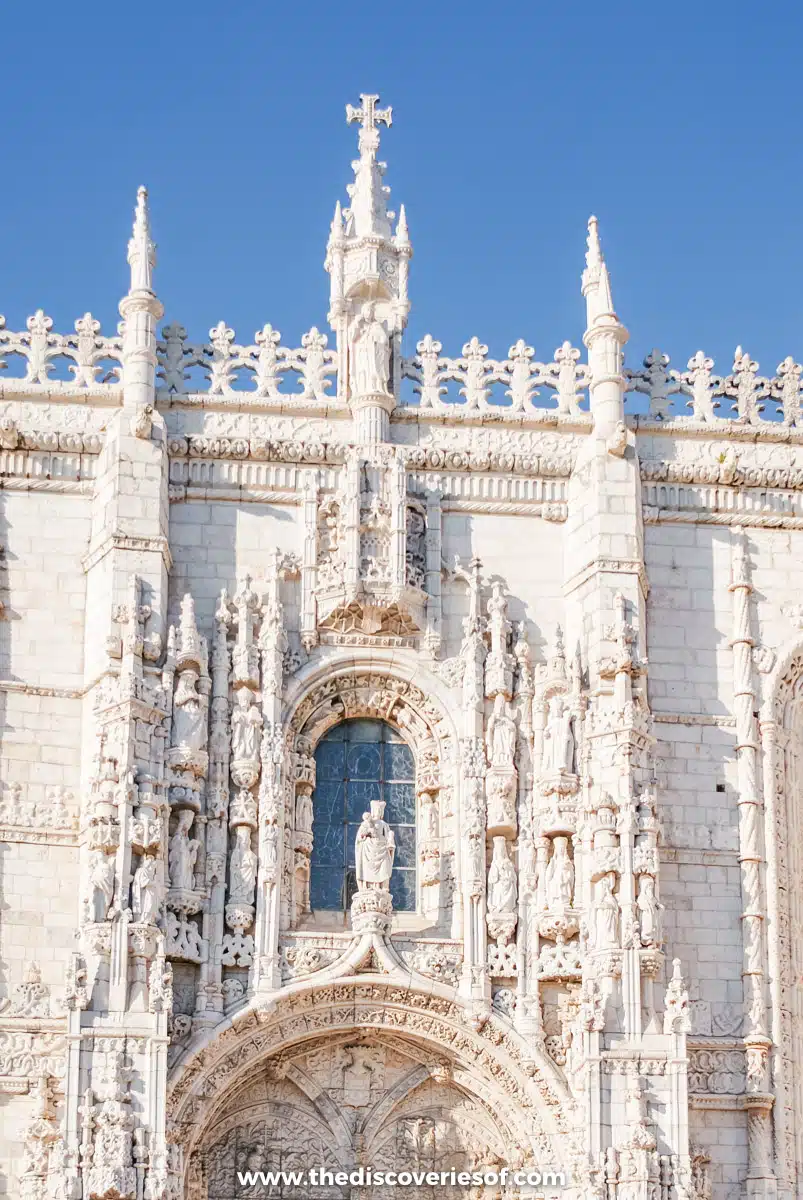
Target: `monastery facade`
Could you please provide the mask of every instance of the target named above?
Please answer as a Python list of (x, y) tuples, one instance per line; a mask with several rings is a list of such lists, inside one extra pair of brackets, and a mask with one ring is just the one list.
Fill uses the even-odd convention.
[(119, 335), (105, 336), (89, 312), (65, 335), (39, 310), (20, 334), (0, 326), (0, 863), (0, 1194), (34, 1200), (238, 1200), (242, 1196), (437, 1197), (439, 1188), (248, 1187), (237, 1172), (275, 1169), (565, 1172), (565, 1182), (475, 1184), (458, 1195), (579, 1200), (792, 1200), (803, 1195), (803, 800), (803, 418), (800, 364), (786, 357), (771, 378), (740, 348), (725, 375), (700, 351), (679, 370), (658, 349), (630, 368), (595, 217), (587, 227), (584, 352), (566, 342), (544, 363), (521, 338), (500, 361), (474, 336), (454, 358), (429, 334), (406, 356), (411, 241), (404, 209), (391, 213), (378, 137), (392, 114), (369, 95), (346, 114), (360, 131), (348, 206), (337, 205), (325, 254), (330, 290), (327, 333), (313, 327), (294, 349), (267, 323), (248, 345), (221, 321), (200, 344), (162, 313), (145, 189), (138, 194)]

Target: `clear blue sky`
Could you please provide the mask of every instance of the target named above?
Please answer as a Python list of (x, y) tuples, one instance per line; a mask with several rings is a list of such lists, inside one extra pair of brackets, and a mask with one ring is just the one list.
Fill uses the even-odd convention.
[(111, 330), (126, 277), (125, 250), (137, 184), (149, 186), (159, 258), (157, 285), (168, 314), (199, 340), (222, 318), (245, 340), (269, 320), (290, 345), (312, 324), (325, 325), (328, 281), (321, 267), (331, 213), (350, 179), (357, 132), (345, 125), (344, 104), (371, 90), (393, 107), (394, 125), (382, 138), (393, 201), (406, 203), (414, 251), (408, 347), (428, 330), (453, 354), (475, 333), (500, 355), (521, 335), (547, 357), (566, 336), (579, 345), (584, 312), (579, 290), (588, 214), (598, 214), (618, 312), (631, 331), (630, 362), (657, 344), (680, 366), (700, 347), (725, 371), (739, 342), (770, 372), (785, 354), (803, 355), (803, 174), (800, 67), (803, 9), (791, 0), (729, 0), (468, 4), (211, 3), (207, 0), (70, 5), (8, 5), (3, 19), (2, 146), (0, 309), (16, 329), (37, 305), (46, 308), (61, 331), (88, 308)]

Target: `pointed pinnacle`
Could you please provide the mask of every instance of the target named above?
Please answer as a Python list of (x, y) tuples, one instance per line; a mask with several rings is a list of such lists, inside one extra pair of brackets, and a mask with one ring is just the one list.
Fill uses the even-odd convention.
[(586, 263), (589, 268), (600, 265), (604, 260), (599, 236), (598, 221), (596, 215), (591, 215), (588, 221), (588, 229)]
[(401, 203), (395, 238), (397, 245), (409, 245), (409, 231), (407, 222), (405, 206)]
[(138, 189), (134, 218), (132, 236), (128, 244), (128, 262), (131, 268), (130, 291), (146, 290), (152, 292), (152, 274), (156, 259), (155, 247), (150, 235), (150, 226), (147, 189), (141, 185)]

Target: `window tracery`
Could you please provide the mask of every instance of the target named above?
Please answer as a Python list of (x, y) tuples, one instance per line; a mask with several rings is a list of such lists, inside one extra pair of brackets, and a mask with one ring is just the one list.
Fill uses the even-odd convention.
[(355, 838), (363, 817), (373, 799), (386, 803), (385, 818), (395, 837), (396, 850), (390, 884), (394, 911), (414, 911), (416, 907), (416, 842), (415, 765), (412, 750), (397, 732), (385, 721), (360, 718), (342, 722), (331, 729), (320, 741), (315, 752), (316, 784), (313, 796), (313, 842), (311, 859), (310, 904), (312, 910), (346, 911), (356, 888), (355, 861)]

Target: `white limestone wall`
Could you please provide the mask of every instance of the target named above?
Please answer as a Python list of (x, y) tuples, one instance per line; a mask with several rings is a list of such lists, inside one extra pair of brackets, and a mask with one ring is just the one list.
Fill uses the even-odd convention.
[[(6, 684), (0, 693), (0, 781), (6, 801), (16, 787), (30, 815), (27, 824), (44, 825), (51, 789), (62, 788), (66, 808), (76, 814), (81, 780), (81, 689), (83, 685), (85, 578), (82, 561), (87, 548), (89, 528), (89, 500), (82, 497), (35, 492), (4, 492), (2, 510), (4, 554), (0, 597), (5, 605), (0, 626), (0, 672)], [(39, 961), (45, 983), (61, 987), (77, 916), (78, 860), (75, 848), (22, 840), (3, 845), (2, 918), (0, 922), (0, 997), (21, 980), (25, 961)]]
[[(500, 579), (508, 590), (508, 618), (515, 622), (524, 621), (535, 659), (542, 657), (553, 644), (556, 624), (563, 623), (563, 526), (532, 516), (455, 512), (445, 511), (442, 524), (443, 558), (451, 566), (458, 555), (465, 567), (474, 555), (482, 560), (482, 577), (487, 580)], [(443, 622), (447, 656), (458, 653), (463, 635), (462, 621), (469, 609), (466, 588), (463, 584), (446, 583), (444, 587)]]
[(169, 584), (169, 619), (175, 621), (182, 596), (189, 590), (193, 595), (199, 627), (210, 633), (222, 587), (234, 592), (238, 579), (247, 571), (255, 580), (264, 582), (273, 550), (301, 554), (303, 535), (300, 508), (295, 505), (219, 502), (190, 500), (170, 504), (170, 542), (173, 564)]

